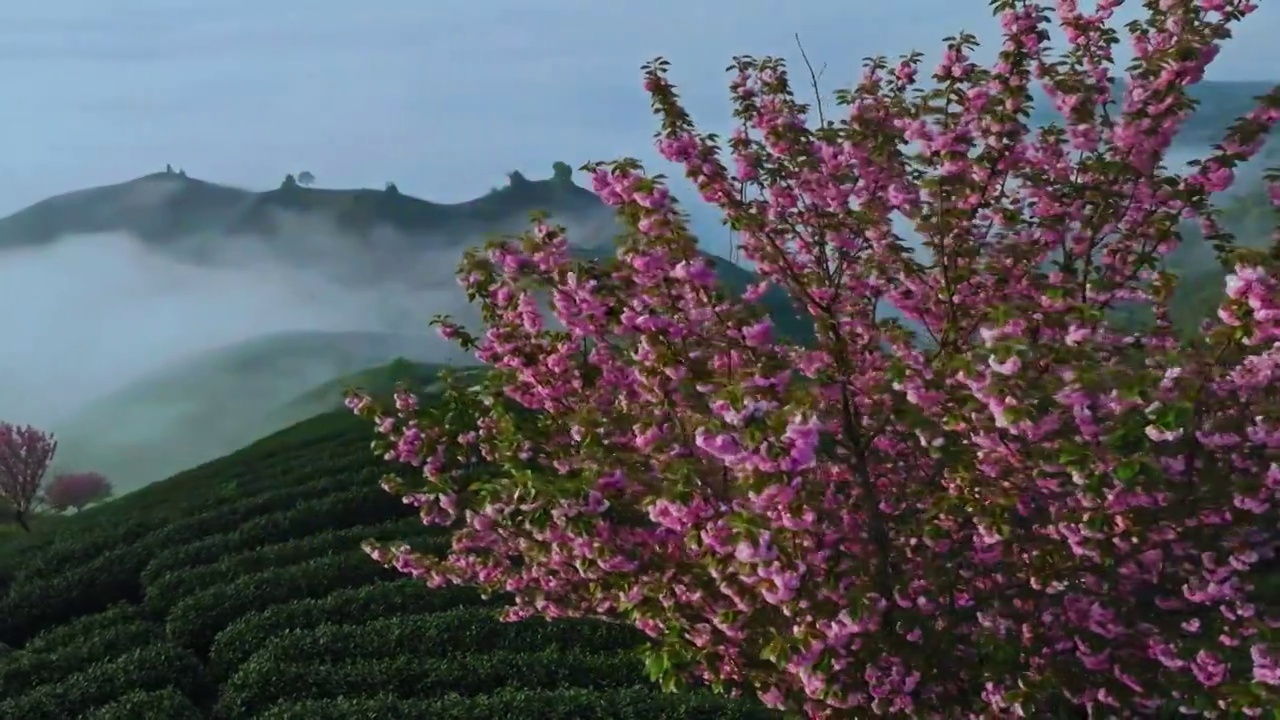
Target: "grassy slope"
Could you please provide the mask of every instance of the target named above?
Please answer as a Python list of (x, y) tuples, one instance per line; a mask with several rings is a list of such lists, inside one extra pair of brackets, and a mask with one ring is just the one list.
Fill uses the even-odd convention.
[(310, 389), (272, 412), (269, 416), (272, 420), (294, 417), (306, 417), (334, 410), (342, 406), (346, 391), (351, 388), (359, 388), (379, 398), (387, 397), (402, 383), (424, 394), (429, 394), (441, 371), (449, 366), (437, 364), (415, 362), (402, 356), (388, 363), (335, 378)]
[(274, 335), (228, 346), (167, 367), (98, 400), (54, 428), (60, 439), (58, 468), (94, 468), (115, 479), (126, 492), (217, 456), (319, 412), (306, 406), (290, 413), (272, 415), (271, 411), (327, 379), (348, 374), (405, 355), (412, 357), (436, 357), (447, 344), (434, 338), (382, 333), (337, 333), (303, 332)]
[(0, 535), (0, 641), (18, 651), (0, 655), (0, 717), (29, 720), (187, 718), (388, 718), (605, 718), (770, 718), (754, 703), (728, 701), (700, 694), (663, 696), (650, 686), (632, 652), (643, 640), (632, 628), (583, 621), (498, 623), (494, 605), (462, 590), (428, 590), (423, 584), (379, 567), (357, 548), (362, 537), (405, 538), (424, 551), (440, 551), (446, 542), (441, 530), (422, 528), (409, 510), (379, 488), (376, 479), (387, 469), (371, 457), (369, 425), (341, 412), (315, 417), (229, 455), (27, 535)]

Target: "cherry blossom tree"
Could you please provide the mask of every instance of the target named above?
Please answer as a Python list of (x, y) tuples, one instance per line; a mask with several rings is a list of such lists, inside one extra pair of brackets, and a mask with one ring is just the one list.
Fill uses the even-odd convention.
[(87, 506), (111, 496), (113, 488), (109, 480), (102, 474), (95, 472), (60, 473), (45, 486), (44, 499), (49, 508), (57, 512), (62, 512), (70, 508), (80, 511)]
[(25, 531), (30, 532), (27, 516), (36, 498), (44, 476), (56, 451), (57, 443), (52, 434), (29, 425), (21, 426), (9, 423), (0, 423), (0, 495), (12, 505), (15, 519)]

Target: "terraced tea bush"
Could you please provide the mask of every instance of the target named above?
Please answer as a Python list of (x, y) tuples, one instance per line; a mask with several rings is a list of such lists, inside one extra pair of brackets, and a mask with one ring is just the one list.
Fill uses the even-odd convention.
[(445, 657), (460, 650), (477, 649), (508, 652), (536, 652), (560, 650), (601, 653), (635, 650), (645, 642), (645, 636), (632, 626), (587, 619), (562, 619), (554, 622), (536, 618), (518, 622), (503, 622), (493, 608), (477, 607), (441, 612), (379, 619), (359, 625), (334, 625), (287, 631), (266, 643), (251, 661), (277, 665), (332, 664), (354, 656), (370, 660), (400, 657)]
[(269, 660), (250, 659), (223, 687), (214, 715), (221, 720), (245, 720), (280, 701), (304, 699), (330, 699), (377, 694), (392, 686), (404, 697), (430, 698), (452, 693), (467, 696), (494, 692), (502, 688), (543, 689), (574, 687), (585, 689), (604, 689), (641, 686), (647, 683), (640, 659), (629, 654), (593, 654), (568, 651), (531, 653), (495, 652), (468, 652), (466, 648), (458, 648), (447, 658), (409, 657), (324, 664), (277, 665)]
[[(333, 490), (347, 485), (347, 478), (333, 477), (320, 480), (302, 487), (284, 491), (175, 523), (125, 547), (99, 557), (82, 568), (47, 580), (34, 580), (27, 585), (16, 584), (0, 602), (0, 610), (9, 610), (0, 620), (0, 642), (6, 637), (21, 641), (28, 634), (75, 617), (100, 610), (117, 601), (139, 602), (142, 598), (140, 575), (158, 552), (219, 531), (232, 529), (254, 514), (296, 506), (298, 501), (310, 497), (331, 495)], [(395, 506), (394, 499), (382, 498), (386, 506)]]
[(132, 622), (81, 636), (54, 651), (41, 653), (20, 652), (11, 654), (0, 665), (0, 688), (10, 693), (17, 688), (30, 689), (46, 683), (55, 682), (68, 675), (81, 671), (98, 662), (122, 655), (133, 650), (164, 642), (166, 638), (161, 628), (147, 622)]
[(357, 451), (354, 447), (344, 448), (312, 448), (310, 452), (304, 449), (287, 456), (274, 458), (255, 464), (256, 471), (229, 483), (239, 496), (248, 496), (305, 483), (320, 475), (354, 475), (373, 469), (380, 473), (385, 471), (381, 463), (367, 455), (367, 441), (359, 445), (365, 452)]
[(142, 594), (138, 576), (154, 551), (140, 543), (108, 552), (84, 565), (47, 578), (33, 579), (13, 585), (5, 596), (0, 597), (0, 641), (12, 646), (20, 645), (37, 633), (80, 617), (100, 612), (119, 602), (140, 602)]
[(290, 631), (300, 632), (325, 625), (360, 624), (370, 617), (387, 618), (471, 607), (495, 607), (502, 599), (483, 600), (473, 588), (457, 587), (430, 589), (417, 579), (402, 578), (390, 582), (338, 591), (321, 598), (301, 600), (271, 607), (238, 619), (217, 635), (209, 655), (208, 667), (210, 676), (220, 681), (229, 677), (271, 639)]
[(225, 504), (229, 500), (243, 500), (281, 488), (274, 475), (269, 475), (263, 480), (272, 480), (271, 484), (255, 492), (247, 490), (229, 498), (219, 489), (225, 485), (246, 482), (263, 468), (246, 467), (222, 476), (189, 476), (176, 483), (174, 478), (129, 492), (107, 504), (88, 508), (83, 515), (77, 514), (74, 519), (87, 521), (94, 525), (109, 524), (113, 519), (123, 516), (162, 524), (172, 519), (201, 514)]
[(197, 696), (207, 690), (204, 684), (202, 667), (190, 654), (168, 643), (161, 643), (134, 650), (118, 658), (98, 663), (83, 671), (67, 676), (57, 683), (43, 685), (0, 702), (0, 718), (28, 720), (65, 720), (78, 717), (95, 707), (110, 702), (135, 691), (161, 690), (172, 687), (189, 696)]
[[(371, 436), (366, 436), (362, 439), (350, 438), (334, 438), (332, 442), (316, 444), (309, 447), (302, 445), (290, 448), (273, 448), (261, 453), (252, 452), (247, 446), (234, 454), (238, 466), (252, 470), (241, 477), (249, 486), (262, 484), (263, 470), (271, 471), (287, 481), (296, 481), (300, 473), (318, 465), (328, 467), (346, 463), (358, 462), (361, 454), (359, 448), (367, 448)], [(225, 470), (215, 471), (209, 476), (222, 479), (234, 476)], [(376, 463), (375, 459), (365, 455), (362, 467), (368, 467)]]
[(315, 448), (309, 453), (301, 450), (289, 456), (264, 458), (254, 463), (237, 462), (230, 469), (226, 458), (214, 462), (217, 467), (181, 473), (162, 483), (157, 483), (129, 493), (106, 505), (89, 508), (66, 520), (75, 527), (74, 537), (79, 539), (89, 535), (118, 532), (121, 515), (128, 515), (132, 524), (144, 524), (154, 530), (170, 524), (175, 520), (197, 516), (226, 506), (229, 501), (246, 501), (272, 493), (306, 484), (322, 476), (345, 475), (376, 467), (378, 462), (348, 448)]
[(126, 604), (118, 604), (98, 613), (81, 617), (38, 634), (22, 648), (24, 653), (58, 652), (62, 647), (78, 642), (80, 638), (110, 631), (117, 627), (143, 622), (144, 618), (137, 606)]
[(271, 540), (289, 540), (326, 531), (417, 517), (417, 511), (387, 493), (376, 483), (368, 482), (338, 493), (301, 504), (291, 510), (261, 517), (241, 529), (242, 537), (250, 538), (256, 536)]
[(400, 539), (409, 542), (431, 538), (432, 543), (416, 543), (415, 548), (440, 554), (448, 551), (451, 544), (451, 538), (442, 538), (438, 529), (425, 527), (418, 523), (420, 529), (406, 533), (403, 528), (383, 526), (365, 527), (347, 531), (332, 532), (265, 547), (231, 556), (213, 564), (173, 572), (160, 578), (152, 585), (146, 587), (144, 606), (155, 616), (163, 615), (181, 600), (211, 587), (228, 584), (248, 575), (359, 549), (362, 538), (371, 538), (385, 541)]
[(394, 578), (398, 574), (375, 562), (362, 551), (357, 551), (252, 575), (223, 586), (211, 588), (181, 601), (173, 608), (166, 625), (169, 637), (183, 646), (202, 654), (208, 650), (215, 636), (235, 620), (249, 613), (291, 601), (324, 596), (339, 589), (368, 585)]
[(158, 551), (179, 544), (186, 544), (214, 535), (232, 531), (249, 521), (268, 514), (287, 511), (306, 501), (324, 497), (356, 487), (371, 485), (377, 487), (377, 476), (374, 472), (361, 475), (326, 475), (304, 485), (283, 489), (254, 498), (223, 506), (218, 509), (179, 521), (144, 538), (142, 542), (152, 544)]
[(134, 520), (123, 524), (117, 523), (85, 533), (78, 532), (66, 540), (58, 540), (42, 546), (24, 558), (13, 563), (15, 582), (46, 577), (63, 572), (68, 568), (89, 562), (105, 553), (140, 540), (164, 525), (164, 520)]
[(600, 691), (566, 689), (550, 691), (504, 690), (481, 696), (448, 696), (432, 700), (410, 699), (384, 694), (361, 698), (348, 698), (282, 703), (254, 716), (258, 720), (350, 720), (354, 718), (373, 720), (490, 720), (497, 718), (552, 720), (781, 720), (782, 716), (751, 701), (730, 699), (703, 693), (674, 695), (639, 689), (623, 689)]
[(286, 511), (273, 513), (247, 522), (234, 531), (216, 535), (184, 546), (172, 548), (157, 555), (145, 570), (142, 577), (144, 584), (150, 585), (169, 573), (216, 562), (230, 554), (255, 549), (274, 542), (283, 542), (327, 531), (383, 524), (390, 520), (401, 520), (406, 530), (422, 526), (415, 512), (392, 497), (374, 483), (301, 503)]
[(197, 515), (205, 505), (226, 502), (225, 488), (234, 488), (236, 498), (245, 499), (305, 483), (320, 474), (341, 474), (374, 466), (371, 457), (360, 463), (353, 448), (320, 447), (300, 448), (293, 452), (251, 458), (239, 452), (177, 474), (163, 482), (153, 484), (127, 494), (114, 502), (122, 504), (122, 509), (132, 514), (184, 512)]
[(80, 720), (202, 720), (203, 716), (197, 707), (185, 696), (174, 688), (167, 688), (162, 690), (132, 692), (116, 700), (96, 708), (81, 716)]
[[(369, 478), (329, 476), (300, 487), (286, 489), (223, 507), (205, 514), (177, 521), (126, 542), (119, 535), (113, 549), (104, 554), (102, 540), (90, 539), (82, 552), (73, 542), (49, 558), (63, 559), (67, 564), (49, 565), (45, 574), (37, 575), (28, 572), (11, 586), (6, 598), (19, 597), (24, 603), (34, 596), (38, 601), (51, 593), (81, 596), (59, 602), (56, 606), (74, 608), (57, 610), (53, 606), (40, 615), (54, 618), (58, 622), (101, 609), (120, 600), (137, 601), (138, 597), (138, 576), (158, 552), (221, 532), (231, 531), (253, 518), (272, 512), (292, 509), (305, 500), (329, 496)], [(5, 625), (6, 617), (0, 617), (0, 641), (13, 643), (5, 637), (21, 640), (24, 632), (11, 628), (17, 621)], [(71, 588), (95, 586), (95, 591), (75, 591)], [(74, 567), (71, 572), (51, 572), (55, 568)], [(394, 499), (383, 498), (388, 507), (396, 505)], [(112, 557), (112, 564), (103, 564), (108, 554)], [(50, 591), (54, 585), (63, 589)]]
[[(429, 588), (421, 581), (382, 567), (358, 548), (362, 539), (408, 539), (421, 550), (440, 553), (448, 547), (448, 531), (421, 523), (415, 511), (378, 485), (379, 463), (369, 457), (367, 427), (356, 443), (348, 435), (331, 448), (303, 445), (285, 455), (265, 450), (251, 463), (240, 454), (77, 515), (39, 542), (4, 546), (27, 571), (0, 600), (0, 638), (19, 649), (0, 658), (0, 720), (196, 720), (216, 711), (234, 718), (257, 718), (279, 699), (282, 716), (351, 719), (526, 717), (764, 718), (757, 705), (697, 696), (672, 698), (653, 693), (632, 650), (644, 637), (632, 628), (581, 620), (500, 623), (495, 613), (507, 596), (484, 600), (472, 587)], [(378, 696), (401, 685), (411, 697), (393, 700)]]

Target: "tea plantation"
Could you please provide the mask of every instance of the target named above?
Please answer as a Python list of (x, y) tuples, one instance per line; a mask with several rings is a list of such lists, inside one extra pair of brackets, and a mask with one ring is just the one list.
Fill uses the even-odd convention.
[(496, 604), (464, 589), (433, 589), (373, 562), (358, 547), (363, 538), (402, 538), (424, 551), (443, 551), (450, 540), (442, 530), (422, 527), (412, 510), (381, 489), (376, 480), (389, 469), (371, 456), (369, 425), (343, 412), (316, 417), (220, 459), (28, 534), (0, 536), (0, 642), (12, 649), (0, 655), (0, 718), (28, 720), (181, 720), (476, 719), (740, 719), (776, 717), (754, 702), (703, 694), (666, 695), (650, 684), (634, 651), (644, 639), (631, 627), (582, 620), (499, 622)]

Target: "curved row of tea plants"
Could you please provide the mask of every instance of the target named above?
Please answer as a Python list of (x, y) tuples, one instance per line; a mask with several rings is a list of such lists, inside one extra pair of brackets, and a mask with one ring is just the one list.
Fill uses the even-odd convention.
[(665, 695), (650, 684), (635, 650), (644, 640), (632, 627), (583, 620), (500, 622), (500, 598), (487, 600), (464, 588), (433, 589), (373, 562), (358, 547), (362, 539), (404, 539), (424, 552), (443, 552), (450, 541), (444, 530), (428, 528), (376, 482), (383, 469), (369, 456), (369, 426), (343, 412), (315, 418), (223, 458), (68, 519), (54, 530), (0, 543), (0, 642), (12, 650), (0, 656), (0, 718), (122, 720), (293, 718), (740, 718), (773, 717), (756, 704), (703, 694)]

